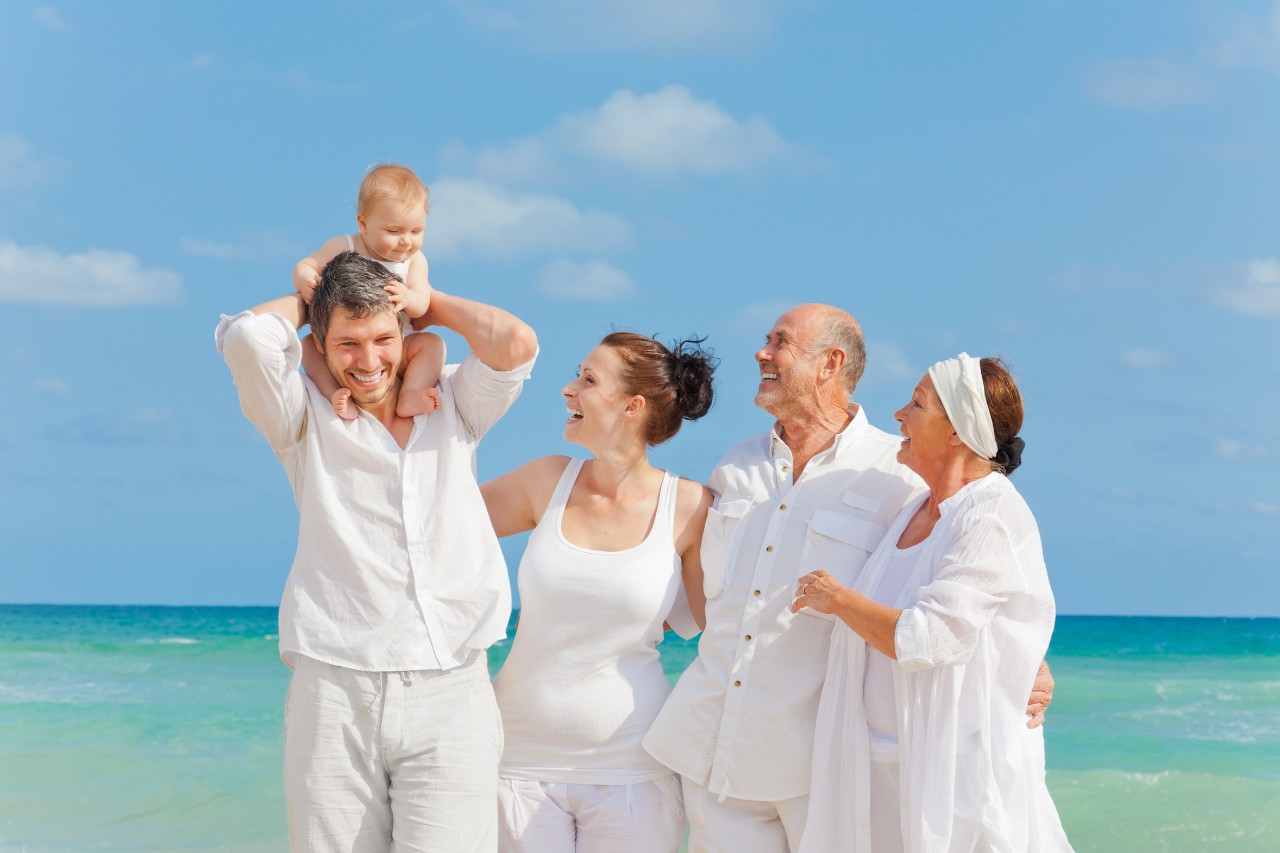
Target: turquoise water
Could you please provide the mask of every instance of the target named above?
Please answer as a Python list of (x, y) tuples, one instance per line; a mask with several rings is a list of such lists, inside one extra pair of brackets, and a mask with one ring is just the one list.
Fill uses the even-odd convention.
[[(46, 607), (0, 605), (0, 851), (278, 851), (288, 849), (280, 775), (282, 711), (289, 673), (278, 659), (274, 608)], [(1048, 731), (1049, 784), (1077, 851), (1280, 851), (1280, 620), (1061, 617), (1049, 657), (1058, 683)], [(674, 640), (663, 644), (663, 665), (674, 680), (695, 654), (695, 645)], [(493, 670), (505, 656), (505, 642), (490, 655)]]

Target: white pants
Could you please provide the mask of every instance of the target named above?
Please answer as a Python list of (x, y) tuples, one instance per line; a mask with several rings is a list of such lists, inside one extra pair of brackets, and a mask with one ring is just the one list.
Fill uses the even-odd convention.
[(874, 853), (902, 853), (905, 845), (902, 828), (899, 764), (895, 755), (882, 757), (873, 754), (870, 764), (870, 826), (871, 848)]
[(503, 778), (499, 780), (498, 797), (501, 853), (677, 853), (683, 839), (685, 821), (679, 779), (674, 775), (646, 782), (620, 785), (602, 785), (542, 782)]
[(296, 851), (437, 851), (491, 853), (497, 848), (497, 823), (493, 800), (502, 738), (501, 726), (484, 653), (477, 653), (463, 665), (449, 671), (369, 672), (347, 669), (298, 655), (287, 701), (285, 720), (285, 778), (292, 849)]
[(722, 800), (702, 786), (684, 779), (683, 788), (685, 806), (690, 826), (688, 853), (784, 853), (798, 849), (804, 828), (808, 809), (808, 795), (777, 801), (752, 801), (728, 797)]

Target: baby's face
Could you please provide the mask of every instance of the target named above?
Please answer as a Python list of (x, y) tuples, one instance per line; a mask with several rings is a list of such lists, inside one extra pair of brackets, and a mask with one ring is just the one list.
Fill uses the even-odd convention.
[(426, 216), (425, 202), (409, 204), (390, 199), (383, 199), (376, 202), (365, 212), (356, 216), (366, 248), (373, 259), (394, 262), (405, 262), (421, 249)]

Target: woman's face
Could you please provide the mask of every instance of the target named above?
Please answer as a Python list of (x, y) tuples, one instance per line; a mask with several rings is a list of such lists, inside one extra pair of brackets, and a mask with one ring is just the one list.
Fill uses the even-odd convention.
[(620, 383), (619, 376), (622, 366), (620, 358), (612, 348), (601, 345), (594, 348), (580, 364), (577, 377), (563, 388), (568, 413), (564, 435), (566, 439), (590, 448), (599, 440), (614, 435), (622, 423), (631, 397), (625, 394)]
[(948, 458), (955, 434), (930, 376), (926, 374), (913, 390), (911, 400), (893, 415), (900, 424), (900, 433), (904, 437), (896, 459), (923, 476)]

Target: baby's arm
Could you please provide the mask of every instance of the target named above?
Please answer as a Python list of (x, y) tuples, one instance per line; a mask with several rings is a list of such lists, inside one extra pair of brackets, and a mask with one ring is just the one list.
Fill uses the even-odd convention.
[(346, 237), (336, 237), (326, 242), (320, 249), (298, 262), (293, 271), (293, 284), (305, 302), (309, 305), (315, 288), (319, 283), (321, 271), (333, 257), (347, 249)]
[(428, 281), (428, 264), (424, 254), (420, 250), (411, 258), (406, 281), (403, 285), (395, 280), (389, 283), (386, 289), (396, 310), (403, 310), (410, 319), (422, 317), (429, 308), (432, 290)]
[(350, 390), (339, 385), (330, 372), (324, 357), (316, 345), (314, 334), (308, 334), (302, 342), (302, 364), (308, 376), (321, 392), (330, 400), (339, 416), (346, 420), (354, 420), (358, 415), (355, 404), (350, 401)]
[(426, 331), (405, 336), (405, 367), (397, 407), (397, 414), (401, 417), (412, 417), (419, 414), (426, 414), (441, 408), (440, 391), (434, 386), (439, 382), (445, 361), (446, 350), (444, 340), (438, 335)]

